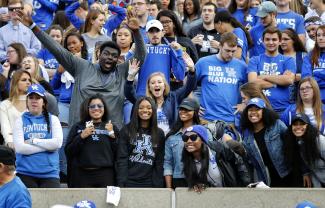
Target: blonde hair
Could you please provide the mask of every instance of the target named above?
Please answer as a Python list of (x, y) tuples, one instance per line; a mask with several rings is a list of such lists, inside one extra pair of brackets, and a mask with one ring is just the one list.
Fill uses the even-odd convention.
[(170, 91), (170, 87), (169, 84), (168, 84), (164, 74), (160, 72), (155, 72), (151, 74), (150, 75), (147, 80), (146, 87), (146, 96), (150, 97), (155, 100), (156, 100), (156, 99), (151, 92), (149, 88), (150, 81), (153, 77), (158, 76), (160, 76), (162, 79), (165, 86), (165, 89), (163, 95), (164, 97), (167, 96)]
[(44, 79), (41, 74), (41, 70), (39, 62), (39, 60), (35, 57), (31, 55), (28, 55), (23, 58), (31, 57), (33, 59), (34, 63), (35, 70), (33, 74), (30, 74), (32, 79), (33, 83), (38, 83), (43, 80), (44, 80)]
[(298, 88), (297, 90), (299, 90), (297, 94), (296, 107), (296, 111), (299, 113), (304, 113), (304, 107), (299, 91), (300, 91), (300, 87), (303, 83), (308, 82), (309, 82), (313, 90), (313, 111), (318, 129), (320, 129), (320, 128), (322, 124), (322, 117), (323, 113), (322, 108), (322, 104), (319, 86), (318, 85), (314, 78), (310, 77), (306, 77), (299, 81)]

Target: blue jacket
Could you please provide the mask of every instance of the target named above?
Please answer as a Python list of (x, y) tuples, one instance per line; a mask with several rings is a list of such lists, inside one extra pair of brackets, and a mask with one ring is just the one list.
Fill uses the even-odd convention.
[(170, 175), (174, 178), (185, 178), (184, 171), (184, 165), (182, 161), (182, 152), (184, 147), (184, 143), (182, 139), (182, 137), (183, 133), (180, 131), (173, 135), (172, 135), (166, 140), (165, 145), (164, 166), (163, 164), (164, 172), (164, 176)]
[[(192, 91), (192, 90), (196, 88), (196, 81), (197, 83), (196, 75), (195, 73), (191, 74), (192, 73), (188, 73), (187, 77), (187, 81), (184, 86), (180, 88), (175, 91), (171, 91), (165, 98), (164, 102), (162, 106), (162, 110), (168, 119), (169, 125), (170, 126), (174, 124), (177, 119), (178, 113), (178, 107), (184, 98), (186, 98)], [(136, 95), (134, 87), (132, 81), (127, 81), (124, 88), (124, 93), (126, 98), (133, 104), (135, 104), (137, 98)]]
[[(121, 23), (125, 18), (126, 16), (126, 9), (121, 7), (115, 6), (111, 4), (108, 5), (108, 10), (110, 10), (112, 12), (116, 13), (116, 15), (114, 15), (106, 21), (104, 25), (104, 29), (106, 30), (106, 35), (111, 36), (111, 34)], [(69, 20), (73, 25), (75, 28), (80, 29), (81, 27), (85, 22), (85, 21), (81, 19), (74, 14), (75, 10), (77, 10), (80, 6), (79, 2), (78, 1), (74, 3), (67, 7), (66, 7), (65, 11), (66, 15)]]
[[(283, 150), (282, 151), (283, 146), (283, 142), (281, 138), (281, 134), (285, 132), (287, 128), (283, 122), (278, 119), (274, 125), (270, 128), (266, 129), (264, 138), (267, 149), (274, 166), (278, 173), (280, 177), (284, 177), (289, 174), (290, 171), (285, 161)], [(264, 163), (260, 152), (256, 143), (253, 133), (246, 129), (243, 133), (243, 143), (245, 147), (247, 154), (249, 160), (253, 165), (257, 175), (257, 180), (254, 181), (262, 181), (270, 186), (270, 178)]]
[[(296, 104), (290, 104), (281, 115), (280, 119), (288, 126), (291, 125), (291, 120), (296, 113)], [(320, 133), (320, 134), (325, 135), (325, 127), (324, 122), (322, 122), (321, 128), (319, 129)], [(325, 120), (325, 113), (323, 113), (322, 118), (323, 121)], [(325, 112), (325, 107), (323, 104), (322, 107), (323, 112)]]

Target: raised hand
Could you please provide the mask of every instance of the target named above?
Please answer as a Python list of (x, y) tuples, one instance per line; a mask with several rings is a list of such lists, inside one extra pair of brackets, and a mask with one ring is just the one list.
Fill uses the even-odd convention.
[(18, 20), (27, 27), (30, 27), (33, 23), (33, 22), (32, 18), (31, 13), (26, 13), (22, 10), (16, 10), (17, 16), (17, 20)]
[(139, 30), (140, 27), (139, 22), (137, 18), (134, 10), (128, 10), (127, 13), (127, 21), (126, 25), (133, 31), (135, 31)]
[(137, 59), (131, 59), (133, 60), (129, 60), (129, 68), (127, 80), (129, 81), (133, 81), (140, 68), (140, 61), (137, 61)]
[(113, 125), (110, 119), (109, 122), (105, 125), (105, 129), (110, 132), (111, 131), (113, 131)]

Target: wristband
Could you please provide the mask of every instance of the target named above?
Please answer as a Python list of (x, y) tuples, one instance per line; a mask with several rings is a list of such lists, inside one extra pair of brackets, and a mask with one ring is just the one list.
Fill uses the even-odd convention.
[(28, 27), (32, 30), (37, 26), (35, 22), (33, 24)]
[(108, 134), (110, 136), (114, 134), (115, 133), (113, 129), (112, 131), (109, 131)]

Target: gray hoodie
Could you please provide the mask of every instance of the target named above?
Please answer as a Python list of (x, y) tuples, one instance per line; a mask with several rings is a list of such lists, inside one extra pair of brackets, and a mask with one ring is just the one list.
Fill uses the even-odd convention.
[[(103, 73), (100, 68), (99, 64), (94, 64), (81, 58), (74, 56), (68, 51), (50, 37), (45, 32), (41, 31), (35, 34), (42, 44), (54, 55), (57, 60), (75, 79), (75, 83), (71, 99), (69, 117), (69, 125), (73, 125), (80, 120), (79, 115), (81, 103), (87, 98), (97, 93), (101, 94), (104, 98), (108, 108), (109, 119), (121, 130), (123, 123), (123, 105), (125, 97), (124, 96), (124, 86), (128, 71), (128, 62), (120, 64), (109, 73)], [(134, 33), (134, 40), (136, 45), (134, 58), (140, 61), (142, 65), (146, 55), (146, 49), (139, 31)]]

